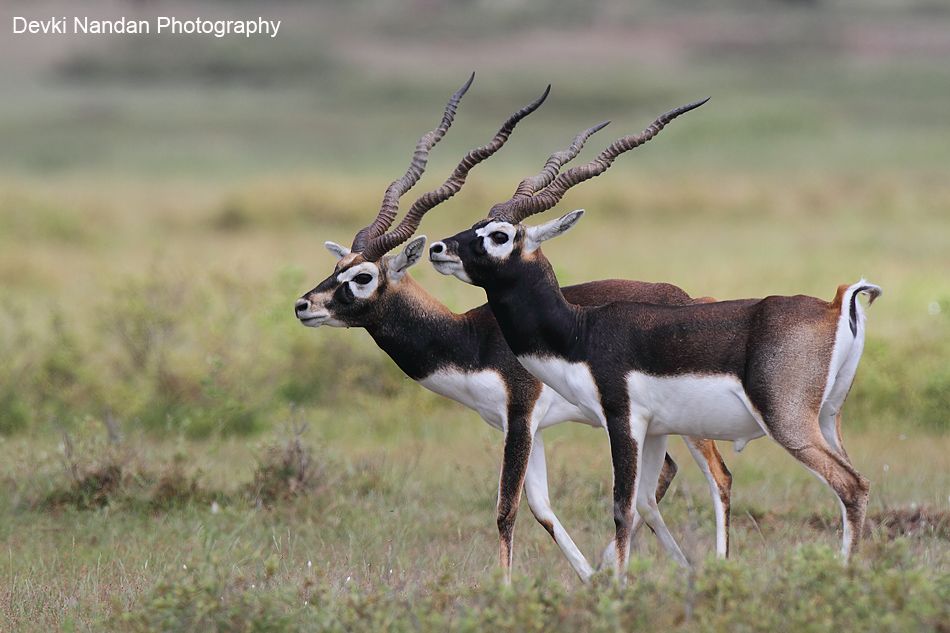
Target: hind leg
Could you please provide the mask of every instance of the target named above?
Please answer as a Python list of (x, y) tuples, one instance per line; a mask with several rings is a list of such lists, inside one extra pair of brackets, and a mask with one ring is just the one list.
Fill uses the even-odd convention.
[(840, 411), (835, 416), (835, 430), (836, 446), (845, 458), (851, 463), (850, 458), (846, 451), (844, 446), (841, 432), (842, 420), (842, 415)]
[(841, 424), (842, 418), (840, 410), (835, 410), (827, 403), (821, 409), (819, 416), (819, 424), (821, 433), (827, 444), (838, 453), (851, 465), (851, 460), (844, 446), (841, 433)]
[(669, 453), (665, 454), (663, 465), (660, 472), (658, 481), (656, 485), (655, 495), (655, 499), (658, 504), (666, 494), (674, 478), (678, 471), (678, 466)]
[(713, 440), (683, 436), (683, 440), (707, 481), (715, 512), (716, 528), (716, 549), (718, 558), (727, 558), (729, 554), (729, 540), (732, 476), (716, 446)]
[(870, 484), (868, 479), (855, 470), (848, 459), (829, 445), (819, 427), (817, 419), (805, 428), (809, 428), (804, 437), (791, 439), (780, 437), (774, 437), (784, 448), (835, 492), (841, 504), (843, 531), (841, 554), (846, 560), (857, 547), (861, 536), (868, 503)]

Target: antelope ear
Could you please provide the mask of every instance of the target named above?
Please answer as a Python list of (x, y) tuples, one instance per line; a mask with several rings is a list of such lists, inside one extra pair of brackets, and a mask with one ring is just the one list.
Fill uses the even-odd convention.
[(391, 258), (388, 263), (388, 276), (390, 281), (399, 281), (404, 275), (408, 268), (419, 262), (424, 253), (424, 248), (427, 237), (423, 235), (415, 238), (407, 243), (402, 252)]
[(329, 252), (338, 260), (350, 254), (350, 249), (331, 241), (327, 241), (323, 244)]
[(525, 234), (525, 251), (529, 253), (540, 247), (541, 243), (564, 233), (574, 226), (584, 213), (584, 209), (579, 209), (568, 213), (557, 219), (539, 225), (527, 227)]

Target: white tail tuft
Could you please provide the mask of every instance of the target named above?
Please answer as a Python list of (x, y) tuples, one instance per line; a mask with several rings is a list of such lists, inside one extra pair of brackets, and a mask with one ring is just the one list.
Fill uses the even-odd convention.
[(882, 294), (882, 290), (879, 286), (869, 283), (863, 277), (860, 281), (848, 288), (846, 296), (847, 300), (846, 306), (848, 307), (849, 323), (851, 331), (853, 336), (857, 336), (858, 332), (859, 312), (857, 304), (857, 298), (859, 294), (867, 294), (869, 305), (873, 303), (875, 299)]
[(853, 294), (866, 294), (868, 297), (868, 305), (871, 305), (883, 293), (882, 288), (867, 281), (867, 280), (863, 278), (853, 286), (857, 288), (855, 289)]

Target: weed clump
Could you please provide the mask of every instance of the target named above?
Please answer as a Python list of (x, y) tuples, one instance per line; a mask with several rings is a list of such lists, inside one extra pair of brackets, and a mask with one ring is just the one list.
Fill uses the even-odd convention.
[(68, 508), (82, 511), (113, 507), (139, 508), (156, 511), (163, 511), (193, 503), (206, 504), (225, 496), (205, 489), (200, 483), (198, 473), (186, 473), (184, 457), (178, 455), (157, 471), (149, 468), (128, 448), (120, 444), (114, 426), (109, 425), (109, 444), (97, 449), (94, 441), (77, 448), (69, 434), (63, 436), (63, 474), (34, 505), (52, 511)]
[(277, 444), (266, 447), (254, 473), (253, 480), (246, 486), (246, 492), (253, 503), (259, 507), (270, 507), (280, 502), (303, 496), (314, 496), (330, 487), (329, 470), (325, 463), (316, 460), (311, 449), (302, 442), (301, 437), (306, 429), (304, 424), (294, 429), (294, 436), (282, 444)]
[(271, 508), (304, 497), (317, 497), (345, 478), (348, 488), (361, 495), (382, 487), (381, 474), (364, 464), (331, 466), (329, 462), (315, 456), (313, 450), (303, 441), (306, 425), (296, 426), (291, 437), (284, 442), (267, 445), (262, 451), (251, 480), (240, 486), (237, 494), (210, 489), (201, 481), (201, 472), (189, 468), (187, 455), (179, 453), (157, 465), (147, 463), (119, 438), (117, 424), (109, 418), (107, 440), (85, 437), (77, 444), (67, 432), (62, 441), (62, 471), (45, 482), (42, 494), (27, 495), (28, 506), (54, 512), (68, 508), (83, 511), (112, 507), (128, 510), (163, 512), (194, 505), (207, 506), (213, 503), (248, 502), (258, 508)]
[(108, 462), (91, 468), (71, 479), (66, 487), (53, 490), (45, 499), (42, 505), (52, 508), (64, 506), (72, 506), (79, 510), (85, 510), (101, 508), (109, 505), (119, 494), (124, 487), (123, 480), (126, 475), (122, 465), (114, 462)]
[(144, 500), (152, 510), (165, 511), (193, 504), (206, 505), (217, 499), (224, 499), (226, 495), (208, 490), (200, 483), (198, 473), (190, 474), (186, 472), (183, 458), (176, 456), (171, 465), (156, 476), (152, 476), (155, 483), (151, 483)]
[(64, 479), (53, 486), (39, 504), (42, 508), (51, 509), (70, 507), (80, 510), (92, 510), (111, 505), (126, 492), (132, 476), (128, 458), (122, 454), (121, 450), (111, 442), (99, 455), (93, 456), (83, 452), (87, 447), (82, 445), (78, 450), (69, 434), (65, 432), (62, 443)]

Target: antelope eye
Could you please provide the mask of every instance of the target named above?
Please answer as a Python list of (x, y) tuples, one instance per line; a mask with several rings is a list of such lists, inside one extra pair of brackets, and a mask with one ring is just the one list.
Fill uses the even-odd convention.
[(365, 285), (371, 282), (373, 278), (369, 273), (361, 273), (357, 275), (352, 279), (359, 285)]
[(498, 231), (490, 233), (490, 237), (495, 244), (505, 244), (509, 239), (509, 237), (506, 233)]

